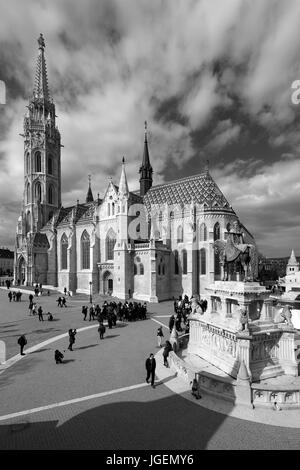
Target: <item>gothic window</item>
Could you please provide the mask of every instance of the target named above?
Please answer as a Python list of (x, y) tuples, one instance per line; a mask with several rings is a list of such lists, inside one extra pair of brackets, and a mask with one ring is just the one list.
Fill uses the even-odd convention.
[(202, 248), (200, 251), (200, 273), (201, 275), (205, 275), (206, 273), (206, 252), (205, 248)]
[(106, 259), (109, 260), (113, 260), (114, 258), (114, 248), (116, 241), (115, 233), (111, 230), (110, 230), (107, 235), (106, 238)]
[(134, 262), (134, 275), (137, 275), (137, 266)]
[(140, 275), (144, 275), (144, 267), (142, 263), (140, 263), (139, 267), (139, 271)]
[(177, 243), (179, 243), (183, 242), (183, 227), (180, 225), (177, 229)]
[(158, 274), (160, 277), (161, 273), (161, 264), (159, 264), (158, 267)]
[(41, 151), (40, 153), (39, 151), (35, 153), (35, 172), (41, 172)]
[(42, 191), (40, 182), (37, 182), (35, 185), (35, 199), (41, 201), (42, 197)]
[(68, 240), (66, 234), (64, 233), (61, 238), (61, 269), (67, 269), (67, 258)]
[(216, 224), (214, 226), (214, 241), (219, 240), (220, 238), (220, 225), (217, 221)]
[(110, 203), (108, 203), (108, 215), (110, 218)]
[(174, 271), (175, 275), (178, 275), (179, 273), (179, 257), (178, 252), (176, 249), (174, 252), (174, 263), (175, 261), (174, 267)]
[(89, 235), (85, 229), (81, 237), (81, 269), (90, 269), (90, 239)]
[(30, 172), (30, 154), (29, 151), (26, 155), (26, 171), (28, 175)]
[(205, 223), (202, 223), (200, 226), (200, 241), (207, 241), (207, 228)]
[(162, 267), (162, 275), (165, 275), (165, 264), (163, 264)]
[(116, 204), (112, 203), (112, 216), (114, 216), (115, 212), (115, 205)]
[(182, 272), (183, 274), (187, 274), (187, 252), (184, 248), (184, 250), (182, 250)]
[(48, 188), (48, 202), (49, 204), (53, 204), (53, 187), (51, 184)]
[(27, 204), (30, 203), (31, 198), (30, 195), (30, 183), (27, 183), (26, 192), (26, 200)]
[(48, 171), (49, 175), (53, 175), (53, 160), (51, 156), (49, 156), (48, 159)]
[(28, 211), (26, 215), (26, 232), (27, 234), (30, 230), (30, 211)]

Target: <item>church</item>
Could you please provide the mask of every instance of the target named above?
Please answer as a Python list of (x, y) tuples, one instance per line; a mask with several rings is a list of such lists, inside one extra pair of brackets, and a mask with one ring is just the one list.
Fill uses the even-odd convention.
[(73, 206), (63, 207), (61, 199), (61, 136), (56, 124), (56, 114), (55, 105), (49, 91), (45, 55), (45, 44), (42, 33), (38, 40), (38, 53), (34, 89), (24, 119), (24, 189), (21, 213), (17, 223), (14, 263), (14, 283), (29, 285), (37, 283), (63, 291), (64, 287), (72, 293), (92, 293), (108, 294), (124, 299), (132, 298), (138, 300), (156, 302), (173, 298), (183, 294), (190, 296), (196, 293), (205, 295), (205, 287), (222, 277), (220, 257), (214, 246), (215, 240), (226, 240), (228, 233), (238, 224), (244, 243), (256, 244), (253, 237), (239, 221), (238, 217), (213, 179), (208, 168), (198, 174), (154, 186), (146, 126), (143, 152), (141, 156), (141, 165), (137, 173), (139, 177), (139, 190), (130, 190), (127, 181), (125, 159), (120, 164), (120, 178), (118, 186), (111, 180), (101, 197), (94, 198), (90, 179), (84, 203), (77, 201)]

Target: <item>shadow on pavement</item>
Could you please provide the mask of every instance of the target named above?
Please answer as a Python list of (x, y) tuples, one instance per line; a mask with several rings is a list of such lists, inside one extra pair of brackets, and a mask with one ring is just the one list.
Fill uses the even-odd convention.
[(81, 350), (88, 349), (93, 347), (98, 346), (99, 343), (95, 344), (93, 344), (85, 346), (80, 347), (76, 347), (75, 345), (74, 350)]
[(243, 421), (213, 412), (185, 400), (178, 395), (162, 398), (155, 398), (158, 391), (151, 389), (144, 392), (144, 398), (148, 402), (133, 401), (113, 402), (91, 408), (67, 420), (64, 416), (65, 408), (61, 408), (62, 425), (55, 419), (42, 422), (44, 414), (39, 413), (38, 418), (34, 414), (15, 419), (8, 424), (0, 424), (0, 449), (93, 449), (118, 451), (119, 450), (156, 450), (249, 449), (277, 449), (298, 449), (299, 441), (298, 437), (299, 430), (268, 426), (257, 423)]
[(119, 336), (121, 335), (107, 335), (103, 337), (105, 338), (103, 339), (109, 339), (114, 338)]

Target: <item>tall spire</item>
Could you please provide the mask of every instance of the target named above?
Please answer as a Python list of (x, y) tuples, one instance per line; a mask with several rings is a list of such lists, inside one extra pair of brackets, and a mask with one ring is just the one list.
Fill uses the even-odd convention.
[(122, 195), (127, 195), (129, 192), (127, 180), (125, 168), (125, 159), (123, 156), (122, 161), (122, 168), (120, 180), (119, 185), (119, 194)]
[(91, 175), (88, 175), (88, 179), (89, 185), (86, 198), (86, 203), (93, 202), (94, 200), (91, 187)]
[(45, 46), (45, 40), (41, 32), (37, 41), (38, 43), (39, 52), (37, 60), (36, 73), (35, 77), (34, 92), (34, 98), (38, 98), (42, 99), (46, 101), (50, 101), (50, 96), (48, 84), (47, 70), (44, 52)]
[(151, 187), (152, 185), (152, 171), (153, 173), (152, 167), (150, 163), (149, 151), (148, 147), (147, 128), (147, 121), (145, 121), (145, 130), (144, 149), (143, 156), (142, 165), (139, 170), (140, 176), (140, 196), (144, 196)]

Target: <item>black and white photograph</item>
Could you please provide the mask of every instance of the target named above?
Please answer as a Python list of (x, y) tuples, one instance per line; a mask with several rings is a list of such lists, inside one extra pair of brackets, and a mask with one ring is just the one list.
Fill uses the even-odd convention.
[(0, 0), (0, 451), (75, 451), (100, 451), (98, 464), (144, 468), (160, 465), (200, 465), (204, 451), (300, 450), (300, 0)]

